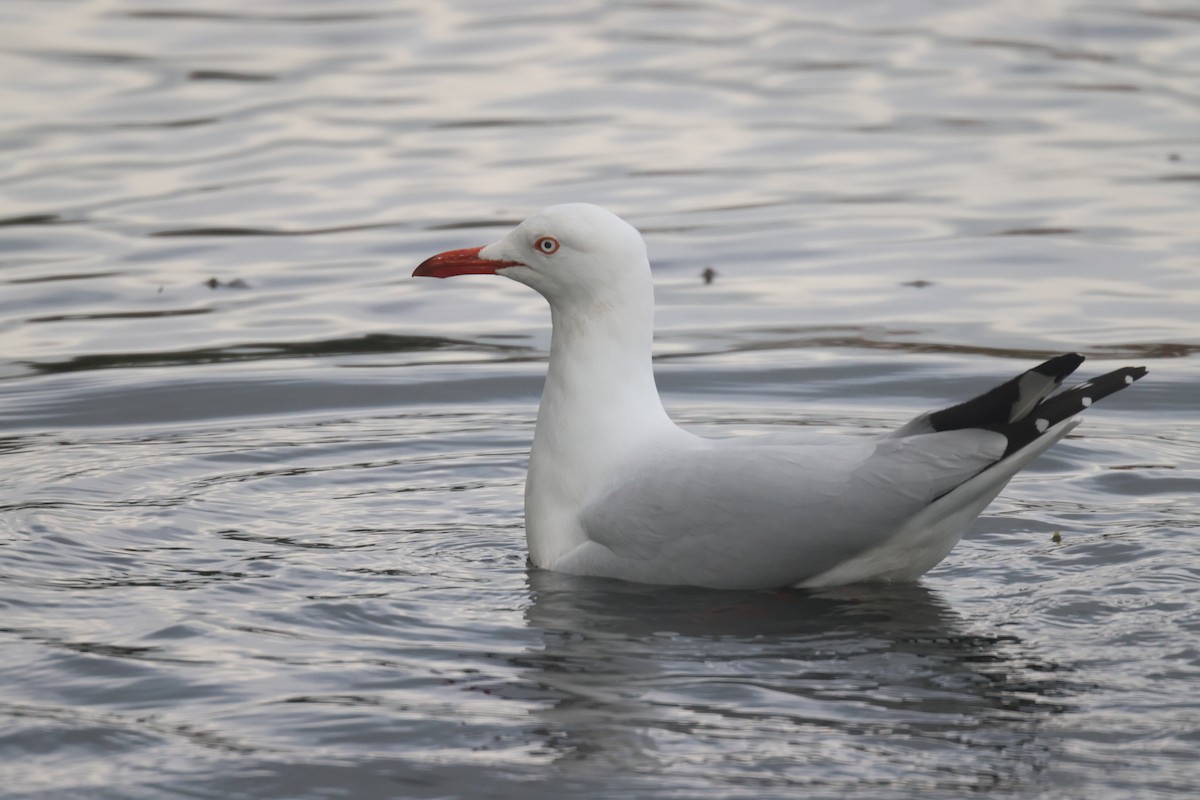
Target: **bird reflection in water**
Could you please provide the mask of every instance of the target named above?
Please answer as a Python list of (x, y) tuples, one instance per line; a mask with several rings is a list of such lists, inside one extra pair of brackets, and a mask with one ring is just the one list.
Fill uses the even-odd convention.
[(978, 632), (937, 593), (919, 584), (854, 586), (824, 591), (733, 592), (657, 587), (529, 569), (528, 626), (540, 632), (542, 645), (513, 659), (523, 678), (520, 696), (528, 701), (530, 688), (541, 702), (531, 733), (566, 779), (608, 779), (633, 786), (670, 772), (676, 779), (714, 775), (714, 758), (724, 761), (716, 771), (732, 784), (759, 779), (806, 784), (806, 765), (819, 759), (822, 786), (838, 773), (847, 789), (881, 782), (918, 789), (934, 774), (945, 773), (947, 782), (964, 790), (1025, 786), (1052, 760), (1053, 740), (1040, 732), (1046, 718), (1067, 710), (1068, 698), (1082, 689), (1014, 636)]

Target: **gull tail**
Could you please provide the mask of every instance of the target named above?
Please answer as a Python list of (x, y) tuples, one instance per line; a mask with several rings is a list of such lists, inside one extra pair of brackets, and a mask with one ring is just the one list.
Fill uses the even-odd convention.
[(1000, 458), (964, 482), (940, 496), (907, 520), (898, 532), (882, 544), (802, 584), (806, 586), (834, 585), (865, 579), (912, 580), (941, 561), (971, 523), (1001, 491), (1012, 477), (1081, 422), (1075, 416), (1094, 402), (1124, 388), (1148, 373), (1144, 367), (1123, 367), (1055, 394), (1063, 382), (1085, 359), (1077, 354), (1062, 354), (973, 399), (942, 410), (922, 414), (888, 436), (894, 437), (911, 436), (960, 429), (985, 429), (1003, 434), (1007, 439), (1006, 449)]
[(1081, 412), (1095, 402), (1126, 387), (1147, 374), (1145, 367), (1123, 367), (1057, 393), (1063, 381), (1083, 363), (1085, 357), (1074, 353), (1057, 356), (974, 398), (945, 409), (924, 413), (890, 435), (894, 437), (962, 429), (983, 429), (997, 432), (1007, 437), (1008, 443), (1002, 459), (1024, 448), (1060, 423)]
[(1039, 402), (1028, 413), (998, 431), (1008, 437), (1009, 442), (1005, 456), (1023, 448), (1060, 422), (1083, 411), (1097, 401), (1126, 387), (1147, 374), (1148, 370), (1144, 367), (1123, 367), (1074, 386)]

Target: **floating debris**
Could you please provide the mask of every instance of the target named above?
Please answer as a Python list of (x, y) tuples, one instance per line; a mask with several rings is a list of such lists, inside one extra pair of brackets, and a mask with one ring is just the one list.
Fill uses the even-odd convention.
[(1051, 538), (1052, 542), (1056, 544), (1061, 543), (1062, 539), (1061, 532), (1057, 530), (1053, 532), (1053, 533)]
[(703, 270), (701, 275), (706, 285), (711, 284), (717, 275), (718, 273), (710, 265)]
[(227, 288), (228, 289), (246, 289), (250, 288), (249, 284), (239, 278), (224, 282), (214, 277), (204, 282), (211, 289)]
[(904, 282), (900, 285), (918, 288), (925, 288), (934, 285), (932, 281), (919, 279)]

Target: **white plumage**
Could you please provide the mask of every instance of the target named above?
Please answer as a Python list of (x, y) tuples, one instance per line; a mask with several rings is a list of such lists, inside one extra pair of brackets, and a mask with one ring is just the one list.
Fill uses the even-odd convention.
[(873, 437), (793, 435), (721, 440), (698, 437), (675, 426), (662, 407), (652, 371), (653, 287), (644, 242), (635, 229), (599, 206), (572, 204), (545, 209), (490, 246), (440, 254), (424, 262), (413, 275), (437, 277), (494, 272), (533, 287), (549, 301), (553, 327), (550, 361), (532, 448), (525, 497), (527, 538), (531, 563), (547, 569), (645, 582), (745, 589), (827, 585), (873, 580), (912, 580), (938, 563), (958, 540), (963, 531), (1020, 469), (1078, 424), (1073, 414), (1146, 373), (1142, 368), (1124, 368), (1090, 381), (1086, 395), (1051, 394), (1083, 358), (1061, 355), (967, 403), (922, 415), (892, 434)]

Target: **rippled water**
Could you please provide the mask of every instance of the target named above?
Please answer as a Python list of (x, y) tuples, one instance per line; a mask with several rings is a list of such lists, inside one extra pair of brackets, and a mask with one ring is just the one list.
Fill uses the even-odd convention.
[[(1200, 538), (1200, 16), (1192, 2), (714, 3), (80, 1), (12, 0), (0, 6), (0, 716), (0, 776), (9, 798), (762, 797), (1185, 797), (1200, 793)], [(439, 249), (485, 244), (538, 207), (574, 199), (608, 205), (647, 233), (659, 289), (659, 384), (674, 416), (703, 430), (733, 433), (798, 423), (876, 430), (1011, 375), (1048, 352), (1084, 351), (1087, 371), (1144, 362), (1151, 376), (1089, 412), (1087, 423), (1012, 484), (944, 563), (915, 586), (851, 587), (817, 594), (712, 592), (576, 579), (525, 569), (520, 490), (549, 335), (541, 298), (506, 280), (411, 281), (411, 267)]]

